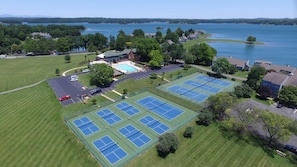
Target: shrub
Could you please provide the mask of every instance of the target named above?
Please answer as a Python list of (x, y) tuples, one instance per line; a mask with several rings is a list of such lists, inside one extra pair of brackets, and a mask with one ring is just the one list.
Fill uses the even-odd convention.
[(159, 137), (159, 141), (157, 145), (157, 151), (159, 156), (164, 158), (170, 153), (174, 153), (178, 148), (179, 142), (175, 134), (173, 133), (165, 133)]
[(184, 134), (182, 135), (186, 138), (192, 138), (192, 133), (193, 135), (194, 128), (190, 126), (188, 126), (185, 130)]

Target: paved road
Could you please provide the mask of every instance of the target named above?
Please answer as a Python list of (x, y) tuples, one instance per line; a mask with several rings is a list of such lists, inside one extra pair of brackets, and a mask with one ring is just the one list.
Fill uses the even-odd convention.
[[(259, 102), (250, 99), (243, 103), (249, 105), (266, 110), (267, 110), (271, 112), (285, 116), (290, 118), (294, 120), (297, 120), (297, 112), (294, 113), (294, 109), (289, 108), (285, 107), (279, 108), (275, 107), (277, 106), (276, 104), (270, 105), (268, 106)], [(295, 135), (294, 135), (284, 144), (288, 144), (297, 146), (297, 136)], [(262, 129), (258, 129), (259, 132), (261, 133), (265, 133)]]
[(297, 112), (294, 113), (294, 109), (289, 108), (285, 107), (279, 108), (276, 107), (276, 104), (270, 105), (268, 106), (266, 105), (251, 99), (249, 101), (248, 99), (245, 103), (256, 107), (259, 108), (266, 110), (269, 110), (271, 112), (285, 116), (290, 118), (294, 120), (297, 120)]

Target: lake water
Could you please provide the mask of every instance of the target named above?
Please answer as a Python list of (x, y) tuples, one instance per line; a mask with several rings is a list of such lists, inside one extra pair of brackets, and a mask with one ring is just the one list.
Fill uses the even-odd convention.
[[(163, 35), (169, 27), (173, 32), (179, 27), (184, 30), (190, 29), (191, 28), (195, 30), (202, 30), (214, 35), (210, 38), (219, 38), (230, 39), (245, 40), (249, 35), (256, 36), (257, 41), (266, 43), (263, 45), (249, 45), (237, 43), (216, 42), (208, 43), (218, 51), (218, 56), (230, 56), (245, 60), (249, 60), (251, 65), (256, 60), (265, 60), (270, 61), (274, 64), (285, 65), (289, 65), (297, 67), (297, 26), (286, 26), (280, 25), (276, 26), (272, 25), (244, 24), (222, 24), (212, 23), (190, 24), (170, 24), (162, 22), (151, 22), (153, 23), (131, 24), (122, 24), (102, 23), (98, 24), (82, 23), (65, 23), (68, 25), (84, 25), (87, 29), (82, 34), (94, 33), (98, 32), (108, 37), (111, 35), (117, 36), (119, 30), (123, 30), (127, 34), (131, 34), (136, 29), (141, 29), (147, 33), (153, 33), (157, 31), (156, 28), (161, 26)], [(37, 25), (35, 24), (29, 23), (29, 25)]]

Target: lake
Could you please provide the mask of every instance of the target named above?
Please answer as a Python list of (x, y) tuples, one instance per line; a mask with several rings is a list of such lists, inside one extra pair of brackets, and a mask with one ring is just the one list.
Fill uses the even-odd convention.
[[(93, 34), (97, 32), (109, 37), (110, 35), (117, 36), (119, 30), (123, 30), (127, 34), (131, 34), (136, 29), (141, 29), (147, 33), (153, 33), (157, 31), (156, 27), (162, 27), (161, 32), (164, 34), (169, 27), (173, 32), (179, 27), (184, 30), (187, 30), (191, 28), (195, 30), (202, 30), (214, 35), (211, 38), (246, 40), (249, 35), (256, 36), (257, 41), (266, 43), (262, 45), (249, 45), (238, 43), (216, 42), (208, 43), (218, 51), (218, 56), (230, 56), (245, 60), (249, 60), (251, 65), (256, 60), (265, 60), (270, 61), (274, 64), (285, 65), (289, 65), (297, 67), (297, 26), (271, 25), (248, 24), (212, 23), (190, 24), (170, 24), (163, 22), (154, 22), (150, 23), (121, 24), (107, 23), (101, 23), (97, 24), (87, 23), (64, 23), (67, 25), (82, 25), (86, 27), (86, 30), (81, 33), (86, 34), (90, 33)], [(37, 24), (29, 23), (29, 25), (35, 25)]]

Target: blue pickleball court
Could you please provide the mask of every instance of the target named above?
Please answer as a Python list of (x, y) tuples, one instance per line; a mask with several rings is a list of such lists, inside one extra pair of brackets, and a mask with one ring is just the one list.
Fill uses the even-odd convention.
[(151, 140), (150, 138), (141, 131), (133, 126), (133, 125), (130, 124), (126, 126), (119, 129), (118, 131), (124, 136), (137, 146), (137, 147), (141, 147), (146, 144), (150, 142)]
[(120, 117), (108, 109), (104, 109), (102, 110), (101, 110), (97, 112), (96, 112), (98, 116), (105, 120), (108, 124), (112, 125), (122, 120)]
[(93, 144), (102, 154), (110, 163), (110, 164), (114, 164), (128, 155), (119, 145), (108, 136), (105, 136), (93, 142)]
[(133, 115), (138, 113), (139, 111), (138, 109), (129, 104), (125, 102), (123, 102), (118, 104), (115, 106), (129, 115), (129, 116), (133, 116)]
[(149, 96), (149, 97), (144, 98), (137, 101), (138, 105), (139, 104), (148, 110), (150, 110), (159, 115), (163, 117), (168, 120), (171, 120), (175, 118), (184, 112), (182, 110), (171, 105), (165, 102), (153, 97)]
[(75, 120), (73, 122), (80, 131), (86, 136), (87, 136), (100, 130), (99, 127), (98, 127), (86, 116), (83, 117)]
[(140, 122), (148, 127), (160, 135), (161, 135), (166, 132), (170, 129), (169, 126), (166, 125), (160, 121), (148, 115), (144, 117), (139, 120)]

